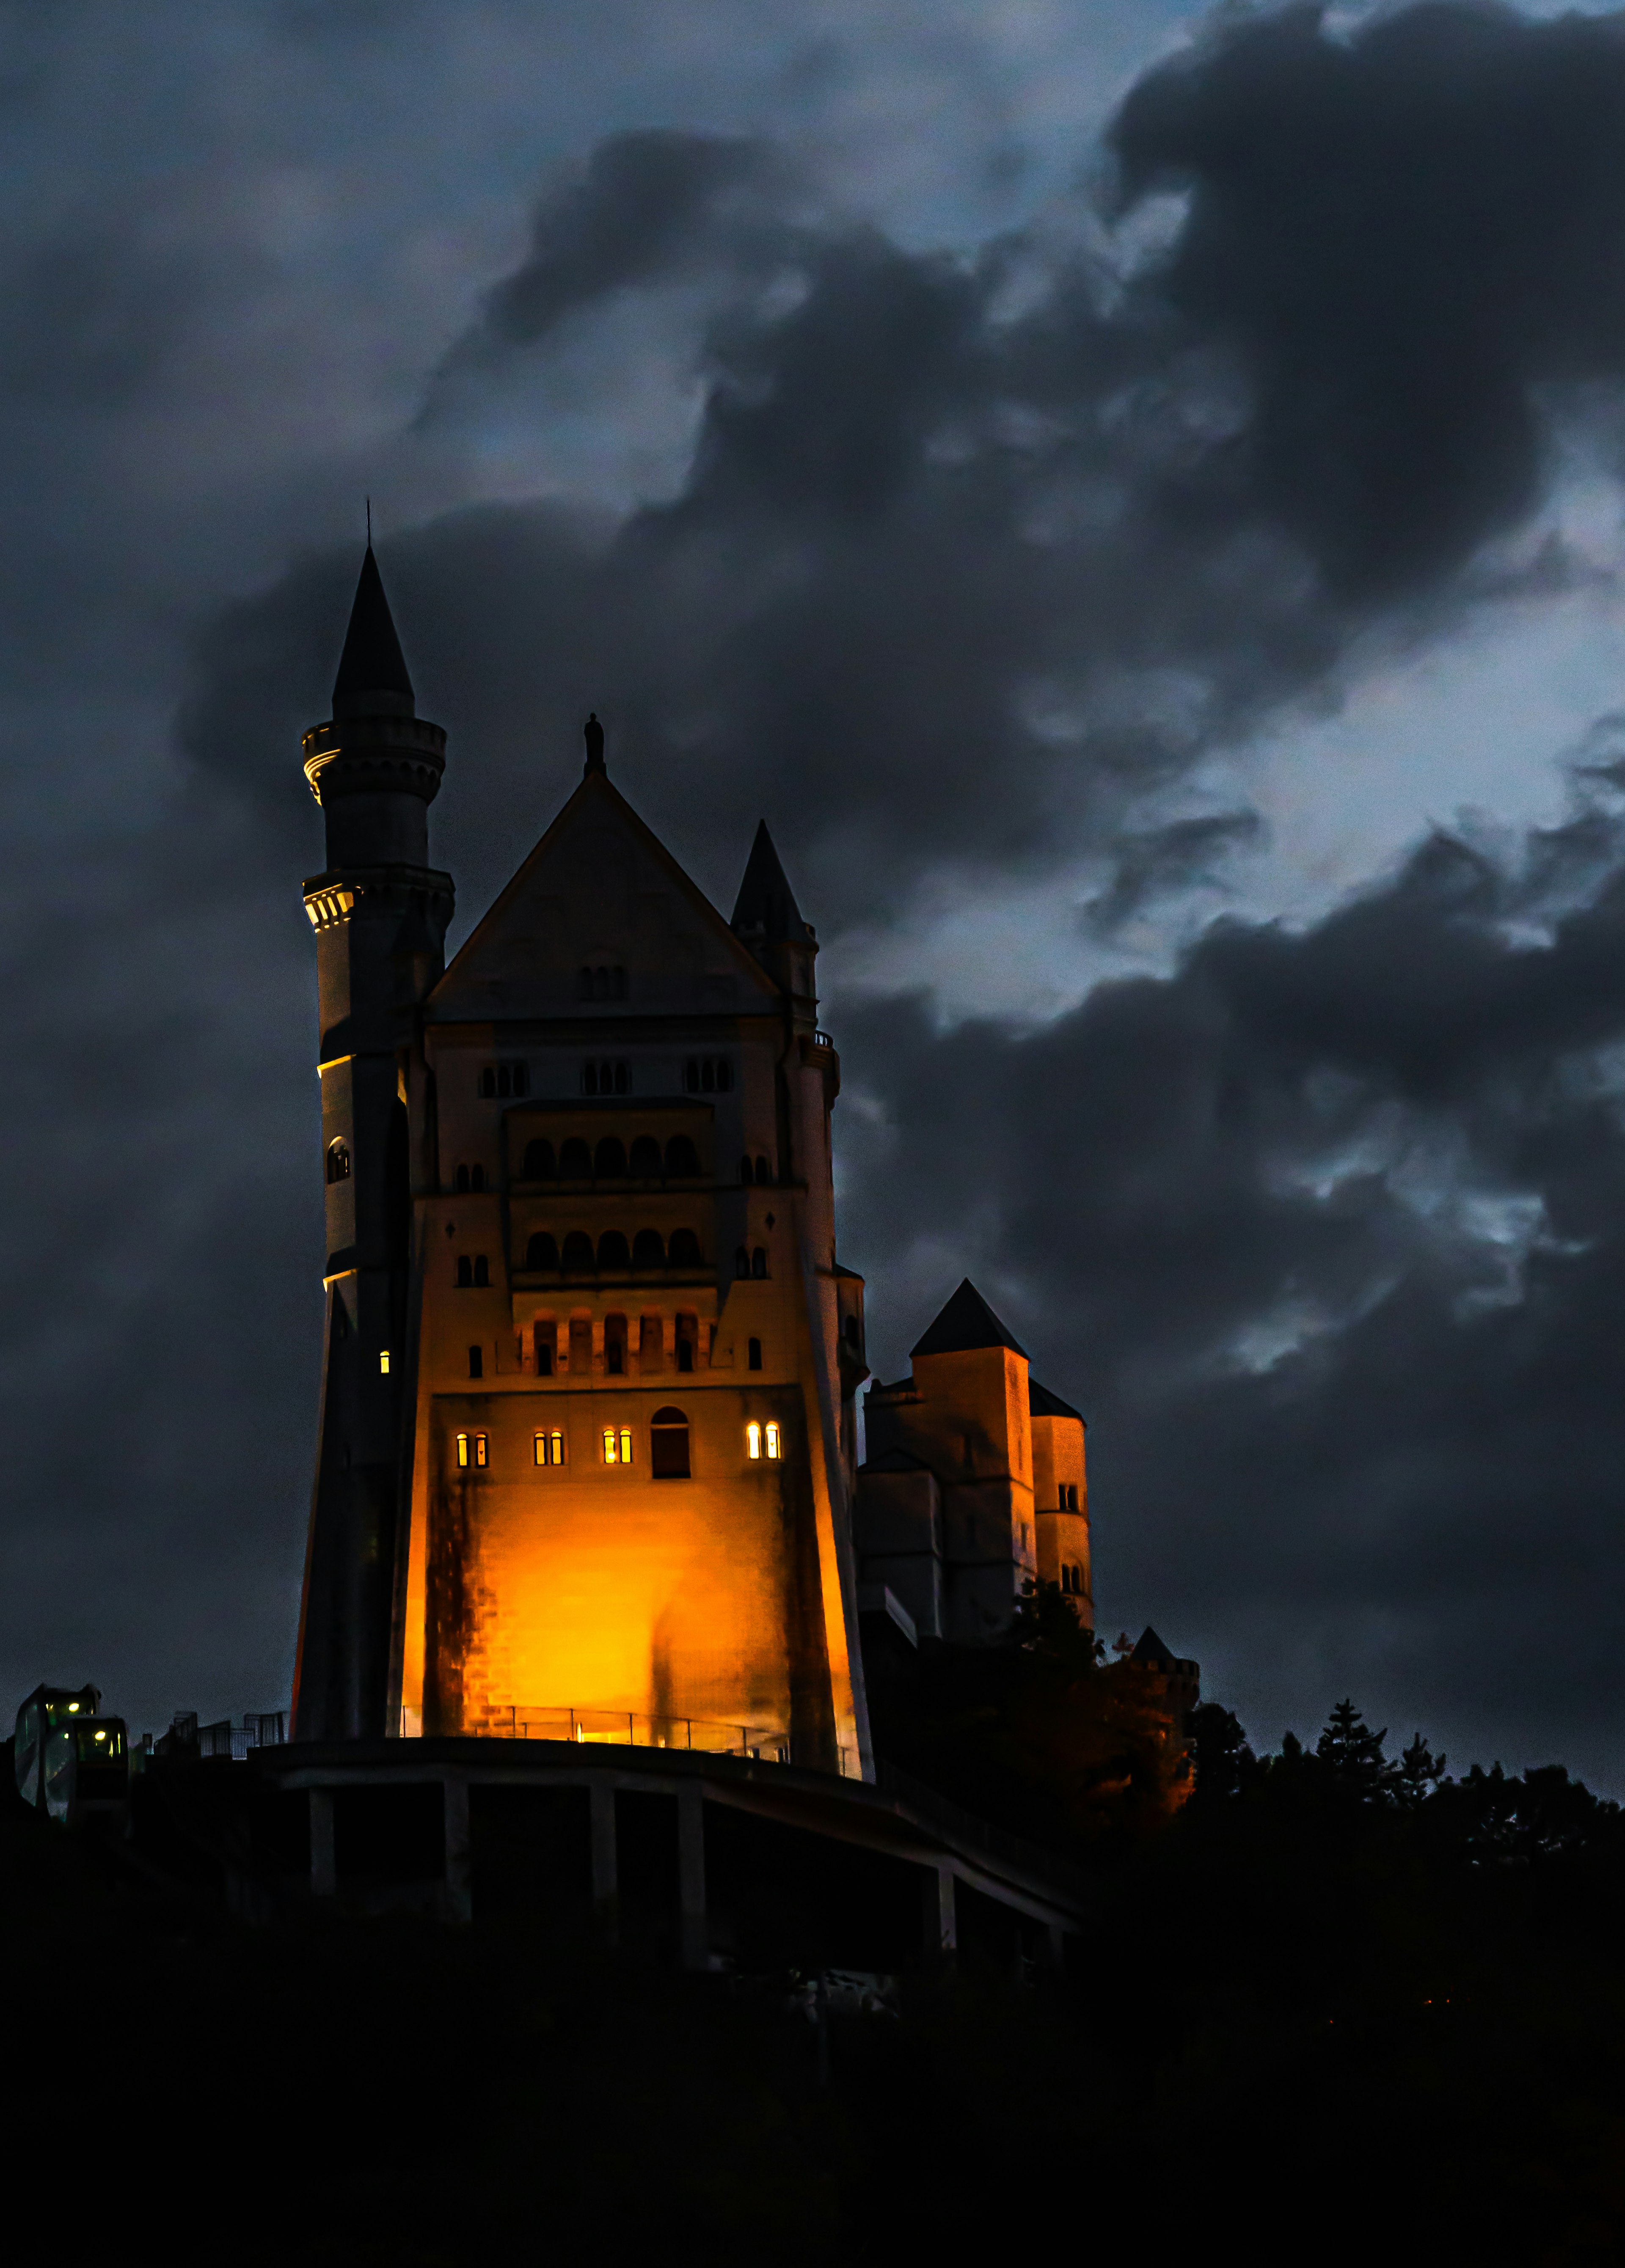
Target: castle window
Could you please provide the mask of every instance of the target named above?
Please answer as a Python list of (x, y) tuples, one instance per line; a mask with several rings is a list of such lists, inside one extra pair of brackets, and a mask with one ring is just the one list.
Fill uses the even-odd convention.
[(624, 1145), (617, 1137), (607, 1136), (598, 1141), (595, 1156), (595, 1176), (599, 1179), (624, 1178), (626, 1174), (626, 1156)]
[(528, 1092), (528, 1066), (521, 1063), (503, 1063), (482, 1069), (479, 1080), (479, 1093), (483, 1099), (507, 1099), (525, 1096)]
[(759, 1424), (754, 1421), (747, 1424), (745, 1431), (746, 1434), (747, 1455), (751, 1460), (758, 1460), (761, 1455), (761, 1440), (762, 1429)]
[(330, 1185), (349, 1178), (351, 1174), (351, 1156), (346, 1142), (337, 1138), (329, 1145), (326, 1154), (326, 1179)]
[(756, 1180), (757, 1183), (764, 1185), (770, 1182), (772, 1177), (766, 1158), (759, 1155), (756, 1161)]
[(629, 1464), (633, 1461), (632, 1433), (630, 1428), (605, 1427), (602, 1432), (603, 1461), (606, 1465)]
[(470, 1288), (474, 1281), (472, 1259), (467, 1255), (457, 1257), (455, 1280), (457, 1288)]
[(674, 1269), (698, 1269), (704, 1266), (703, 1256), (697, 1235), (691, 1229), (681, 1227), (672, 1231), (668, 1248), (668, 1263)]
[(460, 1432), (456, 1437), (457, 1462), (460, 1468), (485, 1469), (488, 1460), (488, 1435), (484, 1432)]
[(757, 1247), (753, 1250), (751, 1263), (751, 1274), (754, 1278), (765, 1279), (768, 1274), (767, 1254), (764, 1248)]
[(546, 1138), (538, 1138), (528, 1143), (524, 1154), (522, 1178), (528, 1180), (553, 1179), (558, 1172), (558, 1165), (552, 1143)]
[(390, 1355), (388, 1350), (381, 1350), (380, 1356), (380, 1371), (381, 1375), (388, 1375), (390, 1372)]
[(699, 1161), (693, 1141), (687, 1135), (676, 1135), (668, 1140), (666, 1146), (665, 1165), (666, 1174), (668, 1179), (698, 1179), (701, 1174)]
[(583, 1064), (581, 1077), (581, 1092), (589, 1096), (624, 1095), (631, 1092), (630, 1066), (624, 1060), (590, 1059)]
[(558, 1243), (551, 1233), (538, 1230), (530, 1236), (527, 1248), (527, 1268), (534, 1271), (557, 1272), (561, 1265)]
[(751, 1336), (748, 1341), (748, 1368), (752, 1371), (760, 1371), (763, 1366), (762, 1344), (759, 1337)]
[(601, 1271), (628, 1271), (631, 1263), (627, 1241), (624, 1233), (618, 1231), (606, 1231), (599, 1237), (597, 1249), (597, 1266)]
[(726, 1057), (688, 1058), (684, 1071), (684, 1086), (689, 1093), (727, 1093), (731, 1091), (733, 1084), (732, 1065)]
[(537, 1322), (533, 1328), (533, 1343), (535, 1370), (537, 1376), (550, 1376), (553, 1374), (556, 1347), (556, 1326), (551, 1322)]
[(592, 1273), (594, 1269), (594, 1249), (591, 1239), (582, 1231), (572, 1231), (566, 1235), (562, 1252), (562, 1270), (567, 1276), (580, 1276)]
[(656, 1180), (661, 1175), (661, 1154), (659, 1143), (651, 1136), (644, 1135), (637, 1138), (632, 1145), (629, 1168), (632, 1179)]
[(750, 1257), (748, 1250), (742, 1246), (736, 1248), (735, 1258), (735, 1275), (736, 1279), (748, 1280), (750, 1276)]
[(457, 1167), (455, 1175), (455, 1187), (458, 1193), (483, 1192), (485, 1187), (485, 1179), (483, 1166), (461, 1164)]
[(469, 1374), (471, 1379), (480, 1379), (483, 1375), (483, 1347), (477, 1344), (469, 1346)]
[(777, 1422), (770, 1421), (764, 1426), (766, 1455), (769, 1460), (778, 1460), (780, 1456), (780, 1428)]
[(638, 1232), (632, 1249), (632, 1265), (635, 1272), (646, 1273), (661, 1270), (665, 1266), (665, 1246), (660, 1233), (653, 1228), (645, 1228)]
[(624, 966), (613, 965), (582, 966), (579, 973), (579, 995), (581, 1000), (624, 1000), (627, 997), (627, 974)]
[(571, 1182), (587, 1182), (592, 1178), (592, 1157), (587, 1144), (580, 1136), (565, 1140), (559, 1153), (559, 1174), (561, 1179)]
[(561, 1466), (565, 1461), (565, 1438), (561, 1430), (550, 1432), (537, 1432), (534, 1437), (534, 1460), (537, 1466)]
[(651, 1422), (651, 1469), (653, 1477), (691, 1477), (689, 1426), (685, 1412), (673, 1406), (663, 1406), (656, 1410)]

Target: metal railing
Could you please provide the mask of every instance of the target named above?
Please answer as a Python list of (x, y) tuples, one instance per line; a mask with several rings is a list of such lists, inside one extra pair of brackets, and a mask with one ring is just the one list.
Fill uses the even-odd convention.
[(788, 1734), (781, 1729), (727, 1722), (560, 1705), (556, 1707), (516, 1707), (487, 1710), (479, 1724), (467, 1728), (487, 1737), (565, 1741), (580, 1743), (653, 1748), (746, 1756), (770, 1762), (788, 1762)]

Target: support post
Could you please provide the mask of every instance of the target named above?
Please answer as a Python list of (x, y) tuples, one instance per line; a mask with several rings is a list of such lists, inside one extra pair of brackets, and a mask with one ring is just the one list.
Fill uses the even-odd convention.
[(703, 1789), (698, 1784), (678, 1790), (678, 1858), (682, 1965), (688, 1970), (703, 1970), (706, 1965), (709, 1948), (706, 1903)]
[(447, 1901), (452, 1918), (461, 1922), (471, 1922), (473, 1914), (469, 1783), (462, 1775), (450, 1775), (444, 1782), (445, 1867)]
[(595, 1925), (602, 1940), (613, 1945), (617, 1940), (618, 1874), (615, 1789), (606, 1776), (589, 1782), (591, 1871)]
[(311, 1891), (314, 1897), (331, 1897), (336, 1894), (336, 1879), (333, 1795), (330, 1790), (312, 1787), (309, 1792), (311, 1873)]

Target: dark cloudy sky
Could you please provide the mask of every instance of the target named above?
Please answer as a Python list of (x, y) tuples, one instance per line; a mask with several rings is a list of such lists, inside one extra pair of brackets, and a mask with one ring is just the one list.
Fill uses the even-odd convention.
[(468, 925), (572, 784), (585, 708), (605, 717), (617, 781), (724, 903), (764, 813), (824, 941), (824, 1014), (843, 1048), (843, 1246), (869, 1279), (872, 1347), (883, 1376), (967, 1271), (1089, 1417), (1102, 1628), (1158, 1624), (1261, 1740), (1315, 1724), (1346, 1690), (1403, 1736), (1420, 1724), (1456, 1758), (1561, 1759), (1622, 1790), (1625, 1411), (1625, 18), (1444, 7), (1186, 15), (1162, 0), (213, 0), (0, 4), (0, 113), (10, 149), (0, 343), (0, 849), (11, 1040), (0, 1652), (7, 1687), (93, 1674), (138, 1726), (282, 1700), (291, 1668), (314, 1403), (321, 1269), (311, 946), (299, 887), (321, 855), (297, 735), (323, 714), (368, 494), (421, 704), (453, 737), (434, 830)]

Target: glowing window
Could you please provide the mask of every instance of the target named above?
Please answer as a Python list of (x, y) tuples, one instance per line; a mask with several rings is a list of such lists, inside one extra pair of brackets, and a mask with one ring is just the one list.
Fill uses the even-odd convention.
[(602, 1433), (603, 1460), (607, 1465), (629, 1464), (633, 1461), (632, 1435), (631, 1428), (605, 1427)]
[(388, 1350), (382, 1350), (380, 1355), (380, 1374), (388, 1375), (390, 1371), (390, 1355)]
[(327, 1152), (327, 1179), (329, 1183), (336, 1182), (351, 1177), (351, 1156), (346, 1144), (341, 1139), (329, 1144)]
[(456, 1435), (457, 1462), (460, 1468), (486, 1468), (488, 1461), (488, 1435), (483, 1432), (461, 1432)]
[(775, 1460), (780, 1457), (780, 1429), (776, 1422), (769, 1421), (765, 1426), (765, 1446), (767, 1458)]
[(561, 1466), (565, 1461), (564, 1447), (564, 1436), (561, 1431), (537, 1432), (534, 1438), (535, 1463), (538, 1466)]
[(750, 1421), (746, 1427), (747, 1454), (751, 1460), (760, 1459), (762, 1429), (759, 1424)]

